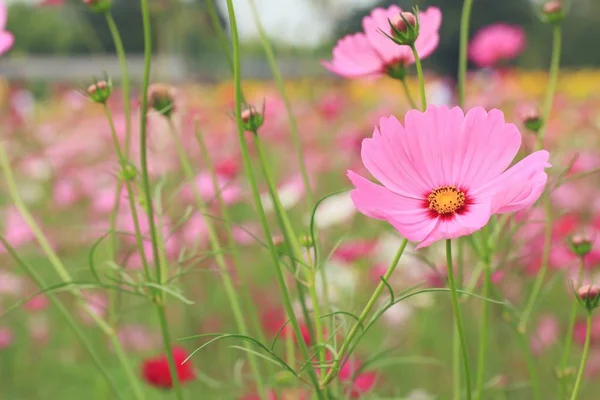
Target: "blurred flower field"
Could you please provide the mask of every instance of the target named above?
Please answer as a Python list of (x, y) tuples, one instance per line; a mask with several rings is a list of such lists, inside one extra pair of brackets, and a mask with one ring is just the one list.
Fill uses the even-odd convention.
[[(550, 71), (521, 71), (505, 64), (527, 49), (522, 28), (499, 23), (479, 30), (468, 43), (468, 19), (462, 19), (458, 81), (430, 73), (426, 58), (437, 49), (443, 12), (435, 7), (407, 12), (396, 6), (374, 9), (363, 20), (363, 30), (340, 39), (322, 66), (342, 78), (282, 80), (269, 40), (261, 38), (274, 78), (267, 82), (242, 79), (240, 46), (232, 0), (226, 1), (231, 37), (220, 31), (234, 79), (216, 84), (190, 82), (176, 87), (150, 79), (151, 51), (147, 51), (141, 85), (131, 85), (120, 46), (123, 76), (94, 79), (79, 88), (69, 83), (42, 84), (2, 81), (0, 89), (0, 399), (237, 399), (242, 400), (425, 399), (593, 399), (600, 388), (600, 241), (600, 134), (600, 71), (560, 69), (562, 1), (541, 2), (539, 19), (553, 29)], [(9, 50), (15, 38), (4, 29), (7, 8), (0, 2), (0, 55)], [(84, 5), (113, 25), (109, 0), (89, 0)], [(141, 0), (144, 28), (150, 23), (147, 0)], [(222, 29), (211, 1), (213, 26)], [(151, 49), (149, 30), (143, 32), (146, 49)], [(111, 30), (116, 44), (120, 41), (117, 28)], [(467, 58), (478, 68), (467, 72)]]
[[(118, 163), (111, 145), (110, 129), (100, 108), (69, 87), (52, 89), (47, 98), (25, 102), (23, 92), (5, 84), (3, 130), (21, 194), (53, 246), (69, 267), (74, 280), (93, 285), (92, 258), (102, 282), (109, 282), (113, 272), (106, 243), (90, 246), (108, 231), (106, 221), (113, 205)], [(597, 175), (581, 176), (600, 168), (600, 155), (595, 150), (600, 129), (599, 92), (593, 85), (597, 72), (563, 73), (548, 137), (553, 153), (551, 183), (565, 182), (551, 194), (558, 219), (553, 236), (550, 283), (529, 337), (544, 380), (555, 382), (554, 366), (565, 332), (572, 296), (564, 276), (576, 270), (577, 260), (568, 254), (567, 237), (581, 229), (595, 229), (599, 204), (595, 199)], [(233, 100), (230, 83), (219, 85), (193, 85), (177, 89), (178, 111), (174, 121), (194, 167), (195, 181), (220, 234), (224, 238), (209, 172), (194, 137), (194, 120), (207, 143), (222, 189), (222, 197), (231, 210), (237, 244), (244, 257), (241, 274), (252, 300), (245, 303), (246, 312), (256, 311), (267, 339), (272, 340), (285, 320), (250, 202), (250, 193), (242, 175), (231, 110)], [(0, 289), (3, 314), (1, 326), (2, 386), (11, 399), (74, 398), (96, 387), (90, 398), (107, 398), (107, 389), (88, 358), (42, 294), (4, 249)], [(235, 330), (220, 283), (220, 275), (209, 253), (206, 229), (200, 215), (193, 212), (193, 199), (180, 169), (168, 127), (159, 115), (149, 115), (150, 172), (161, 190), (160, 226), (164, 235), (171, 289), (178, 294), (168, 301), (169, 325), (175, 338)], [(360, 169), (360, 144), (380, 117), (409, 110), (400, 87), (358, 83), (308, 80), (288, 83), (312, 183), (318, 198), (348, 188), (345, 170)], [(419, 389), (442, 396), (449, 390), (452, 337), (449, 302), (443, 294), (425, 294), (391, 308), (359, 347), (356, 357), (380, 392), (403, 397)], [(324, 251), (329, 255), (325, 268), (330, 299), (347, 310), (358, 309), (393, 256), (398, 239), (392, 230), (357, 213), (346, 192), (324, 200), (315, 217)], [(310, 214), (304, 203), (304, 190), (294, 162), (284, 155), (292, 153), (284, 106), (272, 84), (249, 81), (245, 87), (254, 104), (265, 102), (265, 124), (261, 130), (275, 168), (280, 197), (294, 220), (301, 225)], [(114, 321), (121, 343), (141, 371), (143, 361), (161, 354), (161, 342), (150, 304), (129, 295), (92, 288), (82, 291), (93, 311)], [(191, 358), (195, 379), (185, 387), (191, 393), (218, 393), (207, 398), (242, 398), (253, 391), (241, 350), (232, 350), (233, 342), (214, 343)], [(537, 99), (545, 82), (545, 74), (509, 71), (501, 74), (472, 74), (469, 84), (469, 101), (506, 110), (508, 120), (519, 124), (519, 109)], [(523, 301), (544, 245), (534, 216), (510, 218), (525, 234), (502, 245), (513, 250), (510, 264), (498, 259), (494, 274), (496, 287), (516, 305)], [(498, 396), (529, 399), (523, 380), (528, 375), (515, 338), (502, 308), (492, 306), (493, 333), (489, 351), (498, 356), (489, 366), (489, 382)], [(441, 243), (420, 251), (411, 249), (390, 280), (396, 290), (419, 284), (436, 287), (442, 286), (445, 264)], [(59, 283), (33, 236), (5, 195), (3, 210), (3, 236), (43, 278), (48, 288)], [(126, 206), (119, 213), (118, 263), (128, 280), (138, 282), (141, 272)], [(109, 344), (77, 309), (69, 295), (58, 291), (57, 296), (65, 302), (102, 352), (108, 366), (118, 372)], [(428, 79), (429, 100), (443, 103), (450, 100), (444, 81), (431, 75)], [(109, 103), (120, 138), (124, 137), (124, 116), (119, 113), (121, 97), (114, 93)], [(600, 349), (593, 351), (586, 375), (592, 380), (600, 371)], [(476, 299), (464, 304), (473, 330), (479, 313)], [(593, 282), (598, 261), (591, 253), (586, 278)], [(465, 264), (465, 280), (477, 277), (477, 265)], [(583, 326), (578, 325), (574, 337), (576, 352), (582, 344)], [(272, 376), (279, 384), (295, 386), (283, 372)], [(191, 351), (204, 340), (179, 343)], [(532, 145), (533, 136), (524, 135), (525, 145)], [(587, 393), (593, 393), (595, 385), (588, 380)], [(267, 188), (261, 184), (262, 197), (267, 198)], [(283, 339), (275, 347), (283, 352)]]

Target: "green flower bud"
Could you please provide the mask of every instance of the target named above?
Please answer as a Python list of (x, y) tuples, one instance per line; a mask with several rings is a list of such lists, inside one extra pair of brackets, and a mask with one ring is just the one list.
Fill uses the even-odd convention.
[(577, 290), (577, 296), (580, 304), (590, 312), (596, 308), (600, 302), (600, 287), (593, 285), (584, 285)]
[(564, 9), (560, 1), (555, 0), (549, 1), (543, 5), (542, 10), (542, 18), (546, 23), (557, 24), (561, 22), (565, 19), (565, 14)]
[(584, 257), (591, 252), (592, 248), (592, 240), (586, 235), (582, 234), (578, 234), (573, 236), (569, 239), (569, 246), (571, 250), (576, 256), (580, 257)]
[(418, 18), (414, 13), (408, 12), (403, 12), (388, 20), (391, 30), (392, 35), (391, 36), (382, 31), (382, 33), (399, 45), (404, 45), (413, 46), (418, 37), (420, 25)]
[(86, 91), (89, 98), (96, 103), (105, 104), (110, 96), (112, 89), (112, 84), (110, 80), (102, 80), (89, 86)]
[(241, 118), (244, 125), (245, 130), (249, 132), (257, 132), (264, 122), (264, 105), (262, 113), (257, 111), (255, 107), (251, 106), (245, 109), (241, 113)]
[(83, 0), (84, 3), (88, 6), (90, 10), (96, 13), (104, 13), (110, 10), (112, 6), (112, 0)]
[(169, 118), (175, 109), (175, 89), (171, 86), (161, 83), (151, 84), (148, 90), (148, 107), (153, 109), (165, 117)]

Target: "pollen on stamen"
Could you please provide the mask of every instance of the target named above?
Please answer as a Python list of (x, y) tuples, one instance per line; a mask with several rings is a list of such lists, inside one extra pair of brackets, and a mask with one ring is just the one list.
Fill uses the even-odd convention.
[(465, 193), (454, 186), (443, 186), (432, 191), (427, 198), (429, 204), (428, 208), (442, 216), (450, 216), (461, 210), (465, 206), (466, 198)]

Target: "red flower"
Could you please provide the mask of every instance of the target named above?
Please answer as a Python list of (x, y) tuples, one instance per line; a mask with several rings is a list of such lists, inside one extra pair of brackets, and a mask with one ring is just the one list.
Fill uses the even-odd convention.
[[(161, 355), (161, 356), (143, 361), (142, 367), (142, 374), (145, 381), (152, 386), (159, 388), (168, 389), (172, 388), (173, 384), (172, 378), (170, 373), (168, 360), (166, 355)], [(172, 350), (178, 377), (181, 383), (187, 382), (195, 379), (195, 375), (192, 366), (191, 361), (183, 362), (188, 356), (188, 352), (184, 348), (178, 347), (173, 347)]]

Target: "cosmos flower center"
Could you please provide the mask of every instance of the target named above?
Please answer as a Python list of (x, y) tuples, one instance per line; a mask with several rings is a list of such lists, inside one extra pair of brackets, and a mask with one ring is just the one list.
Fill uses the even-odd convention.
[(429, 203), (429, 209), (434, 211), (441, 215), (450, 215), (455, 213), (463, 208), (465, 204), (465, 193), (454, 186), (443, 186), (434, 190), (428, 195), (427, 199)]

